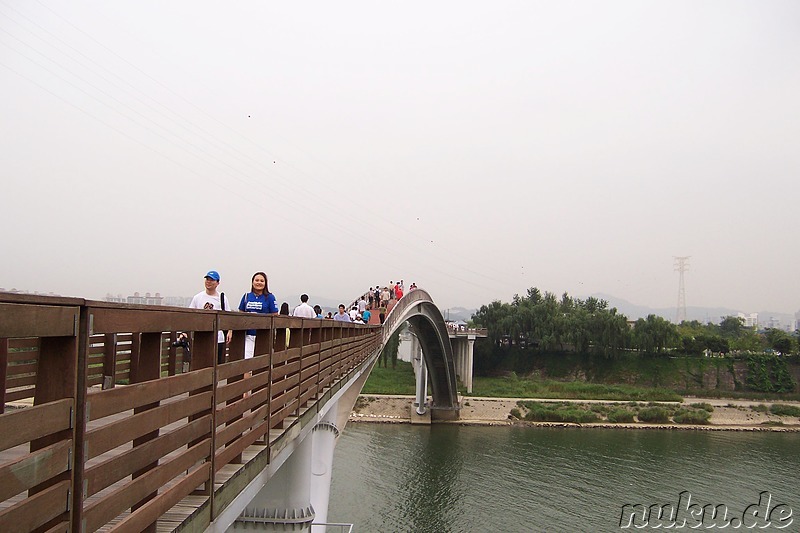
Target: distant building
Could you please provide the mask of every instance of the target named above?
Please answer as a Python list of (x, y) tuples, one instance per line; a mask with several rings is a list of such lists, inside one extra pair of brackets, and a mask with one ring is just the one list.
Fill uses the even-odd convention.
[(759, 322), (758, 317), (758, 313), (745, 314), (740, 312), (737, 314), (738, 318), (742, 319), (744, 323), (745, 327), (756, 329), (758, 328)]
[(141, 305), (164, 306), (187, 307), (191, 301), (191, 297), (173, 296), (164, 297), (159, 293), (152, 294), (148, 292), (143, 296), (138, 292), (134, 292), (134, 294), (126, 297), (121, 294), (114, 295), (110, 293), (106, 294), (104, 301), (115, 303), (123, 303)]

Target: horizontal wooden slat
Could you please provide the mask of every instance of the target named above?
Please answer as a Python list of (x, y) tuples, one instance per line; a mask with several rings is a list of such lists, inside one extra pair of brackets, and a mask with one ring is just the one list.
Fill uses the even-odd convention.
[(266, 385), (269, 381), (269, 373), (263, 372), (250, 377), (224, 385), (217, 386), (217, 391), (216, 402), (219, 404), (238, 397), (241, 398), (244, 393), (250, 390)]
[(72, 337), (77, 335), (77, 331), (79, 312), (77, 307), (70, 307), (0, 303), (0, 338), (29, 337)]
[(230, 442), (239, 437), (243, 433), (267, 418), (268, 406), (264, 405), (258, 409), (239, 419), (217, 430), (217, 446), (218, 448), (225, 444)]
[(156, 307), (144, 309), (131, 309), (119, 307), (109, 308), (92, 307), (89, 311), (92, 318), (93, 329), (91, 333), (116, 333), (120, 331), (149, 332), (180, 331), (213, 331), (216, 313), (199, 310), (167, 310)]
[(73, 399), (64, 399), (44, 404), (25, 408), (0, 415), (0, 451), (8, 449), (12, 447), (71, 427), (71, 409), (73, 405)]
[(5, 397), (6, 402), (11, 402), (27, 398), (32, 398), (35, 393), (35, 387), (31, 387), (29, 388), (21, 389), (13, 391), (7, 391)]
[(91, 392), (87, 395), (87, 421), (95, 420), (140, 406), (149, 404), (185, 393), (197, 390), (205, 386), (211, 386), (213, 378), (213, 368), (207, 368), (192, 372), (107, 390)]
[(68, 510), (68, 498), (71, 481), (65, 480), (50, 487), (45, 490), (23, 500), (15, 505), (0, 512), (0, 530), (4, 533), (27, 533), (46, 523)]
[(111, 530), (116, 533), (136, 533), (144, 530), (146, 526), (152, 523), (166, 512), (210, 477), (211, 464), (202, 465), (179, 482), (168, 489), (127, 517)]
[(151, 409), (86, 432), (87, 448), (87, 459), (91, 459), (107, 451), (181, 419), (211, 408), (212, 392), (208, 392), (195, 395)]
[(265, 388), (254, 393), (249, 396), (234, 403), (227, 404), (223, 407), (218, 407), (215, 417), (215, 422), (218, 427), (223, 425), (237, 416), (241, 415), (244, 411), (249, 410), (257, 409), (261, 404), (265, 404), (268, 396), (268, 390)]
[(17, 338), (9, 339), (9, 350), (12, 351), (19, 350), (23, 350), (38, 349), (39, 343), (40, 342), (38, 337), (29, 337), (27, 338)]
[(193, 421), (188, 424), (120, 454), (107, 461), (91, 467), (86, 470), (85, 477), (87, 485), (87, 496), (90, 496), (143, 468), (157, 459), (163, 457), (182, 446), (205, 435), (210, 435), (212, 418), (208, 415)]
[(35, 373), (38, 367), (38, 362), (28, 362), (23, 364), (8, 364), (7, 370), (8, 376), (24, 374), (29, 373)]
[(215, 468), (217, 471), (231, 462), (234, 458), (239, 456), (247, 447), (251, 445), (263, 435), (266, 434), (268, 423), (266, 420), (256, 426), (249, 432), (230, 446), (217, 453), (216, 457)]
[(37, 380), (37, 375), (16, 376), (8, 375), (6, 382), (6, 386), (9, 388), (24, 387), (28, 386), (35, 385)]
[(70, 451), (72, 447), (72, 440), (62, 441), (29, 454), (0, 467), (0, 502), (31, 488), (69, 469)]
[(9, 363), (33, 362), (37, 362), (39, 358), (39, 351), (37, 350), (35, 351), (13, 352), (9, 352), (8, 359)]
[(234, 376), (241, 375), (247, 372), (252, 372), (268, 368), (269, 366), (269, 357), (263, 356), (256, 357), (229, 362), (218, 366), (217, 373), (217, 380), (223, 380), (228, 379)]
[(182, 454), (152, 469), (83, 509), (86, 531), (94, 531), (114, 518), (124, 511), (190, 468), (196, 463), (211, 454), (211, 439), (205, 439)]

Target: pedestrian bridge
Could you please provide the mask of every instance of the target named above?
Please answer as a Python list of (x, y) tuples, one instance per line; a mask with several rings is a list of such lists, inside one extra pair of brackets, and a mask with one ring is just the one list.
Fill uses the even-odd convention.
[[(405, 296), (392, 309), (383, 326), (358, 325), (327, 320), (117, 304), (85, 300), (0, 293), (0, 467), (0, 529), (3, 533), (37, 531), (222, 531), (233, 529), (309, 530), (312, 523), (326, 522), (333, 448), (367, 376), (390, 335), (407, 321), (421, 344), (427, 375), (417, 387), (433, 418), (457, 418), (459, 409), (453, 353), (442, 316), (427, 292), (418, 288)], [(216, 333), (218, 329), (234, 331), (225, 364), (216, 362)], [(244, 360), (245, 331), (256, 329), (255, 358)], [(193, 331), (190, 359), (175, 343), (180, 331)], [(430, 383), (432, 402), (426, 402), (426, 384)]]

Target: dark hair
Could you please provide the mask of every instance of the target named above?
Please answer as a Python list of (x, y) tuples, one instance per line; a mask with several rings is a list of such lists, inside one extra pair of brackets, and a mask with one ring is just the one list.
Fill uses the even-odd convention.
[(289, 315), (289, 306), (287, 302), (283, 302), (281, 305), (280, 309), (279, 314), (284, 315)]
[(313, 308), (315, 312), (317, 315), (321, 315), (322, 313), (322, 309), (319, 305), (315, 305)]
[(263, 272), (258, 271), (254, 274), (251, 279), (251, 291), (249, 292), (254, 292), (253, 282), (256, 276), (260, 275), (264, 277), (265, 283), (263, 294), (267, 295), (271, 293), (269, 293), (268, 284), (268, 280), (267, 275)]
[(308, 301), (308, 295), (306, 294), (302, 294), (300, 297), (301, 302), (305, 302), (304, 303)]
[(337, 307), (341, 308), (345, 308), (346, 310), (346, 306), (343, 304), (339, 304), (340, 305)]

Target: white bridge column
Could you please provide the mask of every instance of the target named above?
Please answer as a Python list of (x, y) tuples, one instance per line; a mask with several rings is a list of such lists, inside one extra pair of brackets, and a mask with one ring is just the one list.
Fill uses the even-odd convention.
[(415, 406), (417, 415), (422, 415), (426, 413), (427, 385), (427, 368), (423, 358), (422, 349), (421, 351), (417, 337), (413, 335), (412, 340), (412, 359), (416, 377), (416, 393)]
[[(332, 469), (335, 445), (340, 432), (336, 424), (338, 408), (338, 399), (318, 424), (314, 427), (312, 435), (313, 441), (313, 452), (311, 494), (311, 504), (316, 513), (315, 523), (327, 523), (328, 508), (332, 475)], [(315, 532), (324, 533), (325, 529), (314, 529)]]
[(262, 488), (232, 525), (230, 529), (235, 531), (253, 528), (264, 531), (309, 531), (315, 515), (311, 502), (311, 473), (313, 441), (310, 434), (300, 442), (291, 454), (266, 485)]
[(475, 338), (473, 335), (469, 335), (467, 342), (467, 352), (466, 373), (465, 383), (468, 395), (471, 394), (473, 390), (473, 374), (474, 352), (474, 346)]

